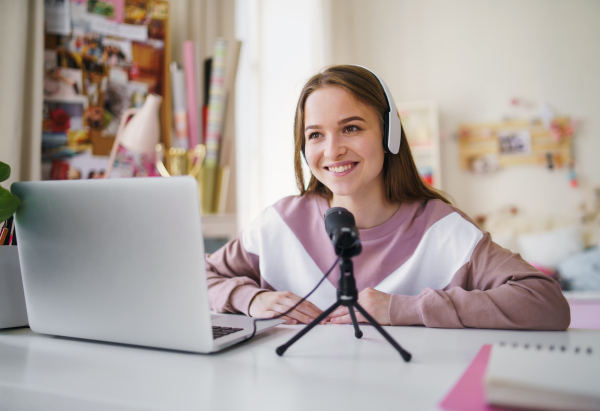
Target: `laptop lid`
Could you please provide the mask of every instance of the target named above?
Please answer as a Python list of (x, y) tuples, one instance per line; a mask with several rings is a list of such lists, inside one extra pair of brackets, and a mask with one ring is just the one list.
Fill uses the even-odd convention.
[(197, 183), (194, 178), (184, 177), (51, 181), (13, 183), (11, 190), (23, 201), (16, 214), (20, 260), (30, 329), (40, 333), (196, 352), (209, 352), (213, 350), (213, 342), (204, 263), (204, 251)]

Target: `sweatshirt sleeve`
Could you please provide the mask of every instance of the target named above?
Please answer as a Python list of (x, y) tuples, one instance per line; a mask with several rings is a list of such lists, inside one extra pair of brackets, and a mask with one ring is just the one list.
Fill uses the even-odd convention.
[(250, 303), (256, 294), (266, 290), (260, 287), (261, 280), (258, 265), (258, 256), (247, 253), (243, 246), (241, 236), (228, 243), (213, 254), (207, 254), (205, 258), (207, 274), (207, 282), (210, 306), (216, 312), (242, 313), (249, 315), (248, 311)]
[(492, 241), (490, 236), (487, 232), (476, 247), (470, 260), (456, 272), (449, 285), (442, 290), (427, 288), (416, 296), (392, 295), (390, 303), (390, 320), (392, 325), (424, 325), (428, 327), (453, 328), (471, 327), (476, 328), (538, 330), (566, 330), (570, 323), (570, 308), (556, 281), (533, 267), (521, 258), (521, 256), (501, 247)]

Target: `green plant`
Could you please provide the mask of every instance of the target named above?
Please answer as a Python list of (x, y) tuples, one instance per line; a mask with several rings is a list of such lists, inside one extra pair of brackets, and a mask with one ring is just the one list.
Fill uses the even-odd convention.
[[(15, 212), (20, 204), (19, 198), (14, 195), (8, 190), (0, 186), (0, 223), (10, 218)], [(0, 182), (6, 181), (9, 177), (11, 172), (10, 166), (0, 161)]]

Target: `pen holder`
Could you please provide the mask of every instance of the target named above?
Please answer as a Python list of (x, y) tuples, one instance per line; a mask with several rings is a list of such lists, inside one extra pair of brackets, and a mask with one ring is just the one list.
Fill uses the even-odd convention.
[(26, 309), (23, 285), (21, 274), (18, 250), (18, 246), (0, 246), (0, 329), (5, 328), (28, 326), (28, 319)]
[(161, 176), (166, 177), (184, 175), (189, 175), (200, 181), (200, 173), (206, 153), (206, 147), (201, 144), (197, 145), (194, 149), (188, 150), (181, 148), (172, 147), (166, 151), (161, 143), (156, 146), (157, 159), (156, 164)]

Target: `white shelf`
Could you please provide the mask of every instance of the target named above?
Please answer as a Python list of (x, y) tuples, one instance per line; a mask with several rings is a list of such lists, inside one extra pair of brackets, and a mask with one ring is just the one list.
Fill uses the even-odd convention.
[(229, 214), (202, 214), (202, 223), (203, 233), (206, 238), (222, 238), (233, 239), (238, 235), (237, 226), (237, 217), (235, 213)]

